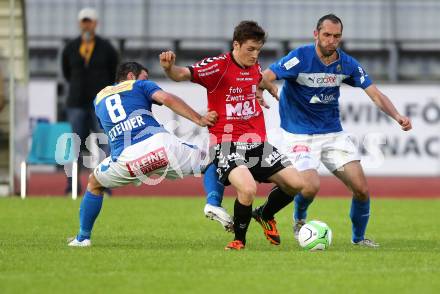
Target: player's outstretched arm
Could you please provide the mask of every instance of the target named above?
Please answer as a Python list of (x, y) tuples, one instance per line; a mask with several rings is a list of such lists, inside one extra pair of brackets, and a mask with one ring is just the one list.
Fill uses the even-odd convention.
[(260, 83), (259, 86), (260, 89), (264, 89), (268, 91), (275, 99), (279, 100), (278, 93), (278, 88), (274, 83), (267, 80), (263, 78)]
[(263, 79), (269, 82), (272, 82), (276, 80), (276, 76), (275, 74), (272, 70), (268, 68), (269, 69), (264, 70), (263, 73)]
[(170, 93), (160, 90), (153, 93), (152, 97), (155, 101), (166, 106), (179, 115), (186, 118), (190, 120), (201, 127), (212, 126), (216, 123), (218, 116), (215, 111), (209, 111), (206, 115), (202, 116), (193, 109), (180, 98)]
[(259, 87), (258, 86), (256, 93), (256, 98), (258, 102), (260, 105), (261, 106), (267, 109), (271, 108), (270, 107), (265, 100), (263, 95), (265, 90)]
[(256, 97), (260, 105), (268, 109), (270, 107), (266, 102), (264, 99), (263, 95), (263, 91), (266, 90), (277, 100), (279, 100), (278, 93), (278, 88), (273, 82), (276, 78), (275, 74), (269, 69), (267, 69), (263, 72), (263, 76), (261, 81), (257, 90)]
[(171, 79), (178, 82), (181, 81), (191, 80), (191, 74), (190, 70), (186, 67), (182, 67), (178, 66), (175, 65), (176, 56), (174, 52), (172, 51), (165, 51), (167, 52), (162, 52), (159, 56), (160, 64), (162, 67), (166, 75)]
[(259, 86), (261, 87), (259, 88), (266, 89), (275, 99), (279, 100), (278, 93), (278, 87), (273, 83), (276, 79), (276, 75), (269, 69), (267, 69), (263, 72), (263, 76)]
[(402, 130), (407, 131), (411, 130), (412, 128), (411, 120), (407, 117), (400, 114), (395, 107), (389, 98), (384, 94), (373, 84), (366, 88), (365, 91), (367, 94), (380, 109), (391, 117), (398, 122), (402, 129)]

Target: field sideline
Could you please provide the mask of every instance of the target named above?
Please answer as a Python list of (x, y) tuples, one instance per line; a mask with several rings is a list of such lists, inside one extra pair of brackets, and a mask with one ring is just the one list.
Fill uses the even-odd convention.
[[(219, 224), (205, 219), (202, 212), (204, 201), (201, 197), (167, 198), (105, 198), (103, 209), (95, 227), (92, 248), (67, 248), (65, 241), (66, 237), (73, 236), (78, 226), (77, 212), (80, 202), (64, 198), (30, 198), (23, 201), (15, 197), (0, 199), (0, 293), (235, 293), (390, 293), (395, 290), (401, 293), (440, 293), (440, 199), (410, 200), (374, 199), (368, 234), (382, 245), (379, 249), (356, 248), (350, 244), (349, 199), (333, 198), (318, 199), (310, 208), (309, 219), (317, 219), (327, 222), (333, 231), (334, 242), (327, 252), (303, 252), (294, 241), (291, 229), (291, 206), (277, 216), (282, 243), (279, 247), (270, 245), (265, 239), (259, 226), (253, 221), (249, 229), (247, 249), (239, 252), (226, 252), (222, 249), (234, 236), (223, 231)], [(233, 199), (228, 197), (224, 200), (227, 211), (232, 211)], [(260, 204), (264, 199), (259, 197), (255, 203)]]
[[(440, 198), (440, 182), (437, 177), (374, 177), (370, 176), (367, 178), (369, 186), (370, 192), (373, 197), (414, 198)], [(145, 197), (145, 195), (170, 196), (185, 196), (204, 195), (203, 183), (201, 177), (187, 177), (178, 181), (179, 189), (176, 189), (176, 181), (164, 179), (159, 185), (143, 185), (139, 187), (132, 185), (128, 185), (114, 190), (114, 195), (121, 196), (138, 196)], [(50, 173), (43, 173), (32, 173), (29, 178), (28, 194), (36, 196), (63, 195), (66, 181), (66, 175), (62, 172)], [(320, 179), (321, 185), (319, 193), (319, 197), (339, 196), (344, 197), (351, 197), (350, 193), (346, 187), (334, 176), (322, 176)], [(272, 184), (259, 184), (258, 187), (257, 195), (266, 196), (272, 188)], [(228, 185), (225, 190), (225, 195), (236, 196), (234, 188)], [(86, 185), (89, 173), (83, 172), (81, 176), (82, 188)]]

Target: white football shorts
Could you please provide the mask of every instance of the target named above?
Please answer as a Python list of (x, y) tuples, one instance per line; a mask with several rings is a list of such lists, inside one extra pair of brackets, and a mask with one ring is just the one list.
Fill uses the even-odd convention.
[(332, 172), (338, 170), (346, 164), (353, 161), (360, 161), (360, 156), (357, 147), (348, 133), (342, 132), (323, 134), (308, 135), (306, 134), (293, 134), (282, 130), (283, 134), (283, 141), (281, 149), (288, 157), (294, 166), (299, 171), (313, 169), (317, 170), (322, 162), (327, 169)]
[(109, 156), (105, 159), (94, 169), (94, 175), (100, 184), (107, 188), (111, 188), (120, 187), (132, 183), (136, 185), (146, 184), (153, 185), (159, 184), (164, 178), (171, 179), (175, 179), (182, 178), (189, 175), (200, 175), (208, 160), (208, 155), (196, 146), (184, 142), (175, 136), (169, 133), (158, 133), (145, 140), (125, 148), (115, 162)]

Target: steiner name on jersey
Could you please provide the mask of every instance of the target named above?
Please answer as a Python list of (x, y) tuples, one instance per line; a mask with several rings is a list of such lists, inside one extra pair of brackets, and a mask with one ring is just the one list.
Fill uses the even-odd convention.
[(117, 124), (108, 131), (108, 135), (109, 135), (111, 141), (114, 141), (117, 137), (121, 135), (125, 132), (130, 131), (139, 127), (143, 126), (147, 125), (146, 124), (143, 120), (142, 116), (138, 115), (137, 116), (127, 119)]
[(153, 94), (161, 89), (156, 83), (146, 80), (128, 80), (105, 88), (98, 93), (94, 101), (96, 115), (100, 123), (109, 139), (112, 160), (116, 160), (125, 148), (144, 140), (158, 133), (167, 132), (156, 120), (152, 114), (151, 109), (153, 101)]

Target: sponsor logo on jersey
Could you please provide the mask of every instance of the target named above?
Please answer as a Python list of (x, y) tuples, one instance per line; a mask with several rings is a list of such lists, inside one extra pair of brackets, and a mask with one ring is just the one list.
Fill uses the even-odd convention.
[(216, 69), (209, 71), (197, 74), (200, 76), (198, 77), (201, 77), (208, 76), (216, 73), (220, 71), (220, 69), (216, 68), (218, 69)]
[(288, 70), (300, 63), (299, 59), (297, 57), (293, 57), (283, 64), (284, 68), (287, 70)]
[(143, 156), (132, 161), (126, 163), (127, 168), (131, 176), (134, 177), (141, 174), (147, 174), (151, 172), (160, 168), (166, 167), (169, 163), (169, 162), (164, 146), (158, 149), (146, 154)]
[(243, 101), (245, 100), (245, 96), (241, 93), (243, 93), (243, 89), (240, 87), (232, 87), (232, 85), (229, 89), (229, 94), (226, 94), (225, 101), (228, 102), (236, 102)]
[(296, 81), (301, 85), (314, 88), (323, 87), (337, 87), (341, 85), (342, 81), (348, 77), (347, 75), (341, 74), (318, 73), (300, 73), (298, 76)]
[(241, 155), (238, 153), (232, 153), (226, 156), (228, 162), (229, 161), (234, 161), (241, 160), (245, 160), (245, 158)]
[(310, 99), (309, 103), (314, 104), (328, 104), (336, 100), (335, 96), (330, 94), (329, 95), (323, 94), (318, 94), (320, 95), (315, 95)]
[(256, 108), (255, 99), (254, 100), (250, 100), (233, 104), (234, 103), (227, 103), (226, 106), (226, 115), (228, 120), (241, 118), (243, 119), (247, 119), (259, 113), (260, 112), (256, 112)]
[(234, 95), (226, 94), (226, 98), (225, 101), (228, 102), (235, 102), (242, 101), (246, 100), (244, 95)]
[(229, 87), (229, 93), (232, 94), (241, 94), (243, 91), (244, 90), (240, 87), (231, 87), (233, 86)]
[[(240, 87), (230, 87), (228, 92), (230, 94), (226, 94), (225, 101), (230, 103), (225, 104), (226, 111), (226, 115), (228, 120), (233, 119), (247, 119), (257, 114), (256, 109), (255, 98), (255, 94), (253, 93), (245, 95), (242, 93), (246, 92)], [(252, 85), (252, 92), (256, 91), (256, 85)]]
[(237, 76), (236, 81), (242, 82), (244, 81), (246, 82), (255, 80), (251, 77), (238, 77)]
[(338, 64), (336, 67), (336, 71), (339, 72), (343, 71), (342, 70), (342, 68), (341, 64)]
[(199, 69), (198, 72), (199, 77), (202, 77), (211, 75), (216, 73), (220, 71), (218, 62), (217, 64), (216, 62), (215, 64), (213, 64), (204, 68)]
[(319, 98), (319, 97), (315, 95), (310, 99), (309, 103), (314, 104), (322, 103), (322, 102)]
[(359, 65), (358, 68), (360, 75), (361, 73), (360, 82), (362, 85), (365, 81), (365, 76), (367, 76), (364, 71)]
[(111, 95), (123, 92), (132, 90), (133, 88), (133, 84), (137, 81), (135, 80), (127, 80), (129, 81), (125, 81), (113, 86), (108, 86), (106, 87), (98, 93), (96, 97), (95, 104), (96, 105), (106, 97), (110, 96)]
[(280, 153), (276, 150), (275, 150), (264, 159), (269, 165), (270, 166), (272, 166), (282, 158)]
[(250, 150), (254, 149), (258, 147), (263, 144), (260, 142), (249, 143), (247, 142), (233, 142), (233, 144), (237, 150)]

